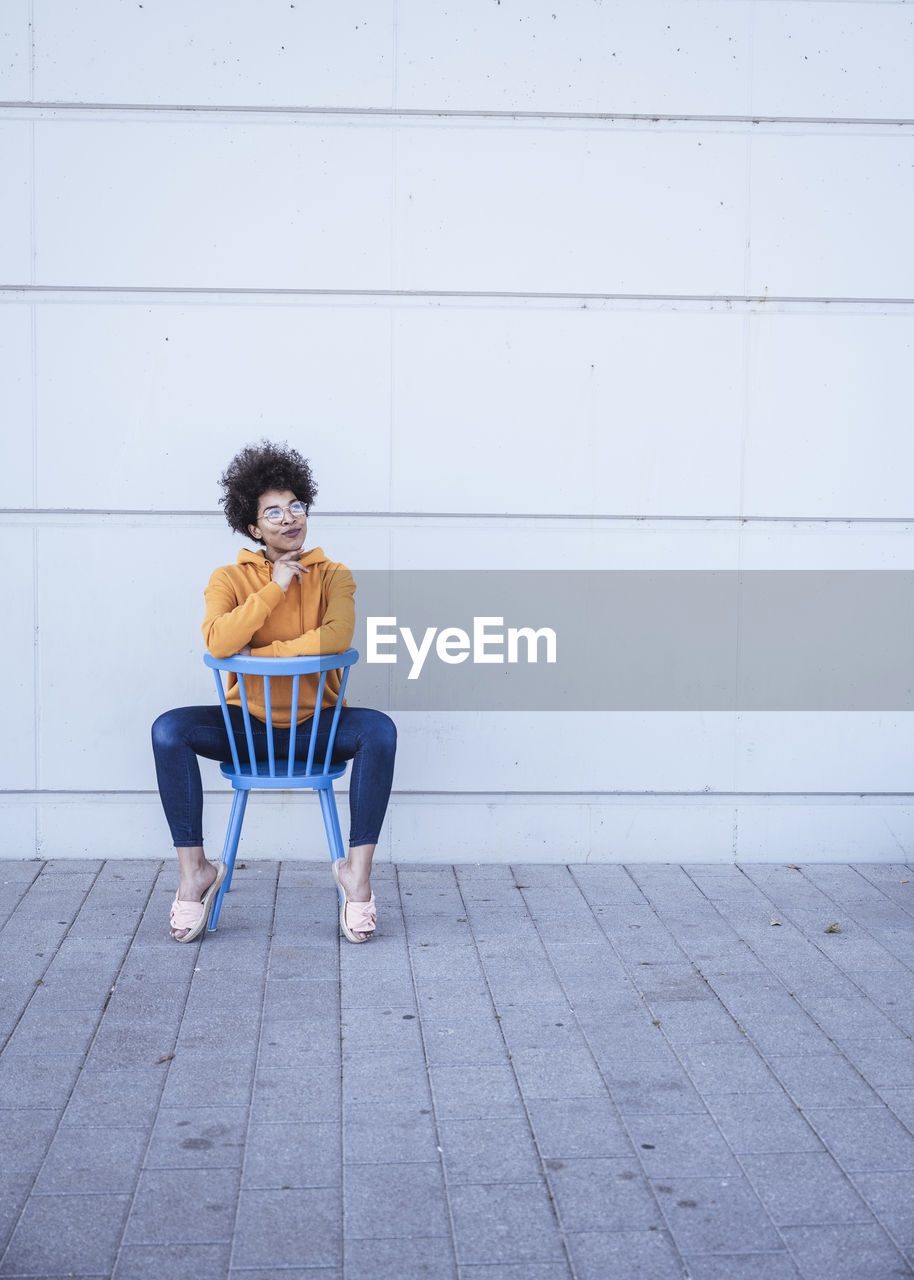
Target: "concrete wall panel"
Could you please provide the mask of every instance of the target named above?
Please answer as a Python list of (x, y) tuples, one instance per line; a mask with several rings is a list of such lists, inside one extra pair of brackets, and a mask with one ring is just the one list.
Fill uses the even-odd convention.
[(817, 570), (914, 570), (914, 522), (854, 522), (849, 520), (830, 522), (775, 521), (747, 524), (739, 534), (740, 565), (747, 570), (775, 568)]
[(143, 5), (109, 0), (77, 0), (64, 6), (36, 5), (36, 100), (87, 103), (119, 103), (302, 106), (389, 106), (392, 92), (393, 6), (390, 0), (372, 4), (361, 0), (336, 0), (329, 5), (310, 0), (262, 0), (255, 6), (228, 4), (215, 0), (161, 0)]
[(0, 11), (0, 101), (26, 101), (30, 98), (31, 62), (30, 17), (31, 4), (29, 0), (7, 0)]
[(638, 5), (618, 1), (557, 5), (548, 0), (529, 0), (521, 5), (496, 5), (476, 0), (456, 6), (439, 1), (399, 0), (398, 106), (414, 108), (447, 108), (461, 110), (624, 113), (745, 114), (748, 110), (748, 4), (709, 0), (639, 0)]
[(504, 862), (584, 861), (590, 846), (590, 815), (585, 804), (551, 804), (513, 803), (493, 798), (457, 802), (437, 796), (432, 804), (422, 802), (398, 804), (389, 812), (391, 851), (394, 860), (438, 862), (485, 862), (491, 859), (490, 851), (498, 851), (496, 860)]
[[(263, 436), (289, 440), (311, 460), (319, 486), (319, 506), (383, 511), (389, 505), (389, 320), (383, 310), (253, 305), (101, 304), (43, 304), (38, 319), (41, 380), (39, 403), (40, 505), (150, 510), (218, 510), (218, 476), (238, 448)], [(87, 441), (92, 439), (106, 465), (85, 467)], [(358, 465), (353, 465), (353, 439), (358, 440)]]
[(3, 174), (4, 195), (0, 205), (0, 278), (6, 284), (26, 284), (32, 279), (31, 184), (32, 142), (32, 123), (26, 119), (0, 119), (0, 170)]
[(0, 307), (0, 386), (2, 390), (4, 424), (0, 441), (0, 506), (27, 510), (32, 506), (34, 495), (33, 390), (31, 309), (27, 304), (12, 303)]
[(658, 804), (631, 803), (594, 804), (590, 806), (589, 856), (594, 860), (617, 862), (633, 861), (646, 862), (732, 862), (734, 847), (734, 807), (727, 804), (708, 805), (683, 803), (672, 798)]
[[(377, 862), (423, 863), (434, 862), (684, 862), (689, 863), (910, 861), (914, 853), (911, 837), (914, 807), (904, 803), (811, 803), (807, 797), (790, 804), (778, 798), (737, 805), (679, 802), (597, 805), (571, 800), (515, 803), (495, 796), (474, 802), (432, 798), (394, 798), (376, 855)], [(23, 845), (33, 849), (32, 833), (37, 825), (40, 857), (124, 857), (126, 844), (135, 856), (168, 857), (171, 843), (156, 796), (112, 800), (88, 795), (78, 798), (45, 798), (43, 802), (9, 806), (10, 824), (0, 837), (0, 856), (20, 857)], [(251, 803), (242, 836), (243, 860), (255, 866), (259, 859), (299, 859), (327, 865), (316, 805), (297, 795), (282, 806), (259, 794)], [(207, 795), (204, 838), (215, 853), (221, 845), (228, 813), (228, 797)], [(339, 808), (344, 831), (348, 819), (344, 798)], [(14, 832), (22, 843), (7, 846), (3, 840)], [(328, 874), (328, 907), (332, 907), (332, 885)]]
[(480, 0), (461, 6), (402, 0), (399, 9), (398, 105), (403, 107), (612, 113), (906, 118), (911, 114), (908, 84), (912, 53), (912, 19), (903, 4), (775, 2), (721, 3), (705, 0), (642, 0), (635, 5), (619, 0), (557, 6), (545, 1), (502, 7)]
[(905, 133), (873, 135), (824, 128), (785, 135), (766, 134), (753, 138), (751, 160), (750, 250), (747, 293), (818, 298), (914, 298), (914, 258), (907, 250), (914, 191), (914, 167), (910, 162), (910, 137)]
[[(566, 6), (532, 0), (519, 7), (473, 0), (460, 6), (405, 0), (377, 5), (347, 0), (326, 7), (309, 0), (292, 4), (268, 0), (255, 10), (202, 0), (189, 7), (172, 0), (141, 6), (101, 0), (70, 4), (65, 11), (36, 6), (34, 100), (74, 103), (300, 107), (338, 107), (553, 112), (902, 118), (909, 116), (907, 85), (912, 51), (912, 20), (904, 4), (754, 0), (601, 0), (579, 0)], [(16, 102), (29, 99), (29, 4), (18, 0), (5, 6), (8, 55), (3, 67), (3, 97)]]
[(212, 568), (235, 557), (219, 558), (226, 539), (221, 532), (183, 528), (174, 520), (157, 527), (100, 522), (97, 526), (45, 525), (39, 533), (40, 719), (39, 783), (43, 790), (133, 791), (149, 789), (153, 778), (149, 730), (154, 717), (170, 707), (211, 702), (215, 697), (211, 674), (201, 663), (203, 590)]
[(749, 405), (745, 455), (744, 510), (748, 514), (878, 518), (907, 516), (912, 510), (910, 477), (914, 470), (914, 434), (904, 425), (909, 417), (911, 371), (914, 366), (914, 313), (904, 311), (894, 314), (753, 316)]
[(37, 846), (36, 831), (36, 803), (32, 797), (3, 797), (3, 819), (0, 823), (0, 859), (18, 859), (34, 857)]
[(752, 52), (751, 114), (810, 117), (909, 119), (910, 115), (910, 74), (914, 53), (914, 16), (904, 3), (873, 4), (869, 1), (808, 4), (807, 0), (784, 3), (760, 0), (751, 6)]
[(529, 312), (450, 310), (427, 315), (416, 310), (397, 315), (393, 490), (394, 510), (548, 513), (733, 514), (739, 507), (744, 329), (742, 318), (731, 315), (547, 310)]
[(874, 861), (907, 862), (914, 856), (914, 808), (908, 803), (876, 804), (819, 803), (805, 797), (800, 803), (786, 803), (777, 800), (742, 803), (738, 806), (736, 824), (736, 844), (738, 860), (743, 862), (764, 861), (857, 863)]
[(398, 713), (397, 789), (426, 792), (500, 792), (531, 795), (545, 794), (659, 791), (733, 791), (735, 716), (729, 713), (635, 712), (541, 712), (534, 709), (515, 712)]
[[(788, 521), (748, 523), (702, 520), (520, 520), (491, 518), (471, 521), (431, 519), (420, 526), (397, 526), (390, 532), (391, 566), (397, 569), (466, 569), (483, 564), (492, 569), (559, 569), (572, 565), (577, 569), (732, 570), (914, 570), (914, 522)], [(334, 541), (345, 531), (346, 517), (333, 517)]]
[[(429, 519), (420, 526), (395, 528), (391, 534), (391, 566), (396, 569), (453, 570), (482, 566), (494, 570), (558, 570), (570, 567), (578, 570), (641, 569), (736, 569), (739, 564), (740, 544), (731, 526), (702, 521), (672, 520), (657, 521), (546, 519), (499, 519), (493, 516), (487, 520)], [(783, 560), (788, 560), (789, 549), (782, 549)]]
[(514, 713), (395, 713), (400, 733), (397, 773), (397, 789), (425, 792), (585, 793), (662, 792), (733, 794), (908, 792), (914, 767), (911, 713), (843, 712), (822, 713), (628, 712), (529, 712)]
[(229, 123), (222, 117), (199, 119), (121, 119), (104, 116), (95, 121), (69, 118), (42, 121), (38, 127), (36, 187), (39, 280), (42, 284), (219, 288), (384, 288), (390, 286), (389, 229), (391, 154), (389, 130), (380, 126), (357, 130), (344, 125), (301, 123), (280, 116), (253, 123)]
[(497, 804), (478, 799), (459, 804), (438, 798), (434, 804), (401, 802), (394, 806), (391, 817), (393, 859), (397, 861), (479, 862), (494, 861), (513, 863), (606, 861), (611, 862), (730, 862), (734, 856), (734, 806), (724, 805), (696, 805), (672, 801), (648, 807), (644, 802), (604, 804), (568, 800), (557, 802), (543, 796), (540, 801), (515, 801), (509, 798)]
[(756, 713), (741, 712), (735, 727), (734, 789), (741, 792), (858, 793), (910, 791), (914, 768), (914, 715), (909, 712), (825, 712), (812, 715), (800, 712)]
[(36, 784), (36, 726), (34, 713), (36, 668), (34, 599), (34, 534), (27, 527), (5, 528), (3, 543), (10, 574), (4, 594), (3, 623), (5, 648), (8, 655), (15, 655), (14, 660), (7, 662), (4, 696), (3, 731), (0, 735), (0, 776), (4, 790), (31, 790)]
[(681, 294), (743, 293), (747, 138), (740, 134), (642, 127), (498, 126), (481, 122), (474, 126), (417, 126), (399, 130), (397, 158), (396, 286), (421, 290)]

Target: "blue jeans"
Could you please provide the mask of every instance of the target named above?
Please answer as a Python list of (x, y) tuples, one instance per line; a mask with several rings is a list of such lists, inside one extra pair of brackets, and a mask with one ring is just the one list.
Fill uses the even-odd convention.
[[(159, 792), (175, 847), (195, 847), (203, 845), (203, 790), (197, 755), (222, 762), (231, 761), (229, 740), (220, 706), (193, 706), (171, 710), (158, 717), (151, 729)], [(385, 713), (372, 709), (345, 707), (341, 709), (331, 762), (352, 761), (349, 792), (350, 814), (350, 846), (377, 844), (391, 789), (396, 745), (396, 726)], [(231, 705), (229, 709), (242, 763), (247, 761), (242, 711)], [(328, 739), (332, 712), (323, 712), (319, 720), (315, 760), (321, 759)], [(268, 751), (266, 725), (251, 717), (256, 755), (265, 759)], [(312, 721), (311, 717), (297, 728), (296, 757), (306, 761)], [(274, 729), (276, 752), (281, 752), (288, 743), (288, 730)]]

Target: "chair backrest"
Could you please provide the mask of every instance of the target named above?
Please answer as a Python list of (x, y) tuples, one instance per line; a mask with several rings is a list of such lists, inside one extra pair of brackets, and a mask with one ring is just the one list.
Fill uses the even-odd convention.
[[(234, 673), (237, 679), (251, 776), (307, 778), (328, 773), (336, 733), (350, 668), (360, 658), (356, 649), (348, 649), (345, 653), (293, 658), (252, 657), (236, 655), (226, 659), (218, 659), (204, 653), (204, 661), (213, 671), (231, 749), (232, 761), (236, 774), (243, 773), (221, 673)], [(272, 715), (271, 680), (277, 677), (291, 679), (291, 721), (286, 756), (277, 763)], [(305, 773), (296, 768), (295, 756), (299, 709), (299, 685), (301, 676), (318, 672), (320, 676), (313, 706), (308, 705), (306, 715), (313, 715)], [(265, 721), (267, 732), (267, 759), (258, 761), (255, 755), (251, 718), (244, 675), (260, 677), (263, 681)], [(315, 764), (314, 759), (319, 717), (328, 670), (341, 671), (340, 688), (333, 711), (328, 742), (323, 761)]]

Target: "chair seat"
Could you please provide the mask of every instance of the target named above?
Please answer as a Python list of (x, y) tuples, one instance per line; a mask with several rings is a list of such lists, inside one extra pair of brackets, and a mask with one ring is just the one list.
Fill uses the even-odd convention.
[(312, 765), (312, 773), (308, 775), (305, 761), (296, 761), (293, 768), (293, 775), (288, 775), (284, 766), (281, 770), (277, 764), (277, 772), (275, 777), (268, 776), (266, 763), (259, 762), (260, 774), (253, 774), (249, 764), (242, 764), (237, 772), (231, 762), (223, 763), (219, 766), (223, 775), (237, 788), (248, 789), (254, 788), (275, 789), (322, 789), (331, 785), (332, 781), (343, 776), (346, 772), (347, 762), (329, 765), (326, 773), (322, 773), (319, 765)]

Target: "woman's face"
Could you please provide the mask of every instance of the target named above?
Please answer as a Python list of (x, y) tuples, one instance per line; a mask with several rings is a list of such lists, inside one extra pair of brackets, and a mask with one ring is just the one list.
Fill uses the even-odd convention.
[[(269, 490), (261, 495), (258, 502), (258, 519), (256, 524), (248, 526), (252, 536), (265, 542), (265, 554), (272, 562), (287, 552), (301, 550), (306, 536), (307, 520), (305, 514), (295, 515), (289, 508), (298, 500), (293, 492)], [(273, 514), (281, 511), (280, 523), (275, 523), (265, 518), (265, 514)]]

